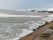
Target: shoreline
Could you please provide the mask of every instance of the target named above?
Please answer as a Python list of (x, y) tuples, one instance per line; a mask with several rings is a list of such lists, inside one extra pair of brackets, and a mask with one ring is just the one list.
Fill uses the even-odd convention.
[(39, 34), (50, 27), (53, 23), (53, 21), (50, 22), (44, 26), (31, 33), (25, 36), (20, 38), (19, 40), (30, 40), (28, 39), (32, 40), (36, 38)]

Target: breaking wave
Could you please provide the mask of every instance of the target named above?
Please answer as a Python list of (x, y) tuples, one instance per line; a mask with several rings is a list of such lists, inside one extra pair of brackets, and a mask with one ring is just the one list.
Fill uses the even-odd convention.
[[(24, 36), (34, 31), (31, 30), (33, 29), (35, 28), (36, 29), (41, 25), (42, 25), (46, 22), (48, 21), (49, 22), (53, 20), (53, 14), (50, 14), (52, 15), (47, 15), (49, 16), (45, 17), (38, 21), (37, 22), (33, 21), (27, 22), (23, 24), (28, 24), (29, 26), (29, 28), (30, 30), (24, 29), (21, 30), (24, 31), (20, 34), (18, 38), (14, 38), (13, 40), (17, 40), (18, 39), (19, 40), (19, 38)], [(30, 23), (32, 24), (29, 24)]]
[(0, 13), (0, 17), (41, 17), (43, 16), (31, 15), (12, 15), (8, 14)]
[[(17, 37), (9, 40), (18, 40), (19, 38), (24, 36), (34, 31), (31, 31), (35, 28), (36, 29), (41, 25), (42, 25), (46, 22), (48, 21), (49, 22), (53, 20), (53, 14), (50, 14), (52, 15), (48, 15), (47, 17), (44, 17), (38, 21), (37, 22), (33, 21), (23, 23), (25, 26), (25, 24), (29, 25), (29, 29), (21, 29), (22, 31), (22, 33)], [(0, 16), (1, 17), (42, 17), (42, 16), (30, 15), (13, 15), (5, 14), (1, 13)], [(20, 25), (22, 25), (21, 23)], [(17, 24), (17, 26), (18, 26), (18, 25)], [(12, 30), (12, 29), (11, 28), (11, 30)]]

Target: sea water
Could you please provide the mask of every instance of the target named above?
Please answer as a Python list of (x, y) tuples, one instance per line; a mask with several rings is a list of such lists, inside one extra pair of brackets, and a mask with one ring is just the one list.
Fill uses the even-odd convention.
[[(11, 14), (5, 14), (1, 13), (0, 20), (0, 40), (19, 40), (19, 38), (24, 36), (34, 31), (31, 31), (35, 28), (36, 30), (38, 27), (38, 26), (42, 25), (46, 22), (48, 21), (49, 22), (53, 20), (53, 14), (47, 13), (37, 13), (39, 12), (27, 15), (29, 14), (27, 13), (25, 14), (24, 12), (22, 15), (22, 13), (15, 15), (17, 14), (13, 15), (15, 14), (11, 15), (13, 14), (9, 15)], [(4, 15), (5, 15), (5, 16), (4, 17)], [(51, 15), (52, 15), (52, 16), (51, 17)]]

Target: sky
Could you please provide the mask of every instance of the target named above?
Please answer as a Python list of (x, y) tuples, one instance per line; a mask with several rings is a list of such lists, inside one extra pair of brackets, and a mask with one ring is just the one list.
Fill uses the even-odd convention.
[(53, 0), (0, 0), (0, 9), (42, 9), (49, 8), (53, 8)]

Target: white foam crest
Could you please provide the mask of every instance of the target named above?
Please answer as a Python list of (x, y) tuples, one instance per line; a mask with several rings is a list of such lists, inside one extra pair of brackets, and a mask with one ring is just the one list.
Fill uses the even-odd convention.
[(32, 30), (22, 29), (20, 30), (24, 31), (19, 35), (18, 40), (19, 38), (31, 33), (32, 32), (34, 32)]
[(53, 17), (53, 14), (49, 15), (47, 16)]
[(25, 29), (20, 29), (23, 31), (19, 36), (19, 37), (11, 39), (12, 40), (18, 40), (22, 37), (26, 35), (32, 33), (30, 32), (34, 32), (33, 31)]
[[(31, 24), (29, 28), (32, 29), (36, 28), (34, 29), (36, 29), (41, 25), (45, 24), (45, 22), (50, 21), (52, 21), (53, 19), (53, 13), (52, 16), (50, 15), (46, 17), (41, 19), (40, 21), (36, 22), (35, 22), (32, 24)], [(20, 34), (19, 38), (24, 36), (32, 32), (30, 29), (30, 31), (25, 29), (21, 29), (24, 31)]]
[(12, 15), (8, 14), (0, 13), (0, 17), (41, 17), (43, 16), (31, 15)]
[(0, 13), (0, 17), (15, 17), (15, 15), (11, 15), (3, 13)]
[[(47, 17), (41, 19), (40, 21), (36, 22), (33, 21), (29, 28), (31, 29), (35, 29), (33, 28), (37, 29), (41, 24), (42, 26), (45, 22), (50, 21), (52, 21), (53, 19), (53, 13), (52, 16), (50, 15)], [(19, 40), (19, 38), (24, 36), (34, 31), (31, 30), (23, 29), (20, 30), (24, 31), (19, 35), (20, 36), (11, 40)], [(25, 23), (28, 24), (28, 23), (29, 22)]]
[(36, 29), (40, 26), (44, 24), (46, 22), (37, 21), (39, 22), (34, 23), (30, 25), (29, 29), (31, 29), (31, 30), (35, 28)]
[(19, 38), (12, 38), (14, 39), (10, 39), (13, 40), (19, 40)]
[(22, 29), (20, 30), (24, 31), (17, 37), (9, 40), (18, 40), (22, 37), (31, 33), (32, 32), (34, 32), (32, 30)]
[(36, 28), (34, 29), (36, 29), (40, 26), (44, 24), (46, 23), (44, 22), (49, 22), (53, 20), (53, 14), (49, 15), (47, 17), (43, 18), (35, 23), (31, 24), (29, 28), (32, 29)]

